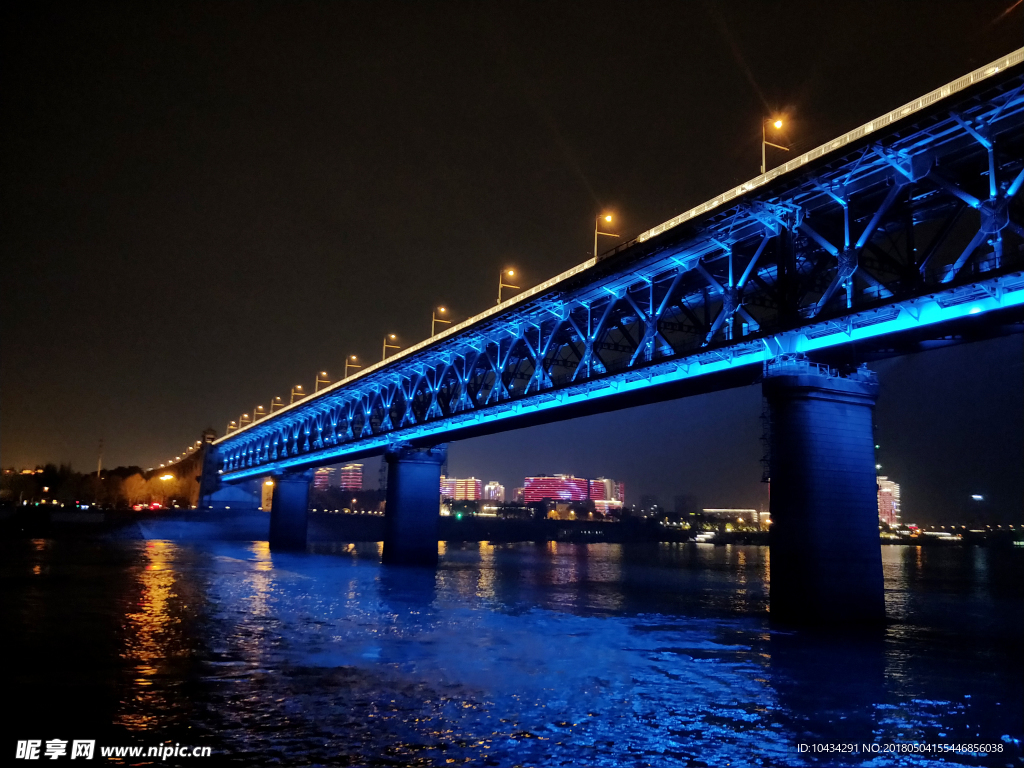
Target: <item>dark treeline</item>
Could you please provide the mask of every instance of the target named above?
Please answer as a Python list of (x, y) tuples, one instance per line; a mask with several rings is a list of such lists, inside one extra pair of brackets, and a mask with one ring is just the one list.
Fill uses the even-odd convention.
[(21, 506), (27, 504), (92, 504), (106, 508), (129, 508), (135, 505), (158, 504), (163, 507), (195, 505), (198, 495), (198, 485), (193, 472), (177, 472), (173, 469), (146, 471), (137, 466), (119, 467), (101, 471), (98, 483), (96, 472), (80, 473), (67, 464), (48, 464), (33, 471), (4, 468), (0, 485), (0, 504), (7, 506)]

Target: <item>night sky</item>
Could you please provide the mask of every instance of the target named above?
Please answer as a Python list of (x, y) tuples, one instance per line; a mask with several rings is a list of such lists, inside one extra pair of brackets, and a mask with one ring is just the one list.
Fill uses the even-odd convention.
[[(180, 452), (208, 425), (217, 429), (298, 383), (311, 389), (315, 370), (339, 376), (345, 355), (379, 360), (382, 336), (393, 331), (406, 346), (429, 334), (431, 307), (444, 303), (460, 320), (494, 303), (499, 269), (512, 265), (532, 285), (588, 258), (595, 213), (614, 210), (616, 232), (632, 236), (757, 174), (761, 115), (782, 108), (792, 115), (787, 137), (797, 152), (808, 149), (1022, 45), (1024, 3), (934, 2), (421, 3), (7, 4), (3, 13), (3, 278), (0, 282), (0, 463), (6, 467), (65, 461), (84, 471), (95, 467), (98, 440), (105, 440), (104, 465), (155, 465)], [(937, 524), (963, 516), (971, 493), (981, 493), (991, 522), (1024, 522), (1024, 341), (1019, 336), (877, 363), (883, 387), (876, 415), (882, 471), (903, 484), (905, 519)], [(449, 471), (518, 486), (524, 474), (562, 472), (622, 479), (631, 503), (650, 492), (669, 505), (676, 494), (691, 494), (704, 506), (758, 506), (768, 498), (760, 477), (760, 390), (753, 387), (453, 444)]]

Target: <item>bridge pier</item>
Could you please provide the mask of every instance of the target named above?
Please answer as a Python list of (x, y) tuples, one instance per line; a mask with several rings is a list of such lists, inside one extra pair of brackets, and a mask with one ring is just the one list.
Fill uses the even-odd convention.
[(793, 360), (770, 366), (762, 386), (771, 410), (770, 470), (771, 482), (771, 551), (770, 600), (772, 620), (787, 623), (820, 624), (876, 624), (884, 621), (885, 613), (877, 507), (877, 486), (873, 432), (873, 410), (878, 392), (877, 378), (866, 367), (844, 378), (804, 360)]
[(382, 559), (384, 563), (409, 565), (436, 566), (438, 545), (440, 496), (440, 469), (446, 458), (447, 444), (429, 448), (397, 447), (384, 454), (388, 467), (385, 513), (385, 528)]
[(280, 550), (305, 550), (307, 539), (309, 488), (313, 475), (313, 469), (299, 472), (288, 472), (277, 474), (272, 478), (274, 482), (270, 520), (269, 541), (271, 549)]

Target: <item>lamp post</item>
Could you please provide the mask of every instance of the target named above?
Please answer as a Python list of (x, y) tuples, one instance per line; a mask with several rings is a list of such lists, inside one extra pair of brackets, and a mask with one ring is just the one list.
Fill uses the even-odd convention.
[(272, 400), (270, 408), (271, 412), (279, 408), (283, 408), (285, 405), (282, 398), (279, 395)]
[(382, 361), (386, 359), (386, 353), (388, 348), (395, 349), (400, 349), (400, 346), (396, 344), (390, 344), (387, 342), (397, 340), (396, 334), (389, 334), (384, 337), (383, 343), (382, 354)]
[(358, 359), (356, 355), (351, 355), (346, 358), (345, 367), (344, 378), (348, 379), (349, 373), (349, 368), (358, 369), (362, 367), (362, 366), (356, 363), (357, 359)]
[(775, 130), (780, 130), (784, 124), (781, 119), (762, 119), (761, 165), (761, 175), (765, 174), (767, 169), (766, 160), (766, 147), (769, 146), (786, 151), (790, 151), (790, 149), (775, 143), (767, 141), (766, 136), (766, 124), (770, 122), (772, 126)]
[(510, 284), (504, 282), (504, 278), (507, 277), (511, 278), (516, 276), (515, 270), (511, 269), (500, 271), (499, 275), (498, 298), (497, 303), (502, 304), (502, 289), (505, 288), (518, 289), (521, 287)]
[(432, 312), (431, 337), (435, 335), (435, 327), (436, 323), (451, 324), (452, 321), (436, 315), (443, 315), (447, 314), (447, 309), (443, 306), (435, 308), (437, 309)]
[(262, 405), (257, 405), (254, 409), (252, 422), (254, 422), (261, 417), (266, 415), (266, 411)]
[(244, 426), (252, 422), (252, 420), (248, 413), (244, 413), (241, 417), (239, 421), (239, 427)]
[(295, 385), (291, 390), (290, 399), (290, 403), (294, 403), (297, 399), (301, 399), (306, 396), (301, 385)]
[(317, 374), (315, 378), (315, 392), (319, 392), (319, 386), (322, 384), (326, 386), (331, 383), (327, 376), (327, 371), (322, 371)]
[(598, 236), (604, 236), (619, 237), (618, 234), (603, 232), (599, 231), (602, 220), (607, 223), (611, 223), (614, 217), (610, 214), (602, 214), (597, 216), (595, 220), (593, 257), (596, 259), (598, 254)]

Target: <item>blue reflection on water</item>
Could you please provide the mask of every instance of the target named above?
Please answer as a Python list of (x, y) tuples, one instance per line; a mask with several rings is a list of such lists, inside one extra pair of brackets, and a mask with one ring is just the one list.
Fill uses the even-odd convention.
[[(117, 645), (119, 684), (110, 722), (144, 744), (185, 733), (196, 742), (213, 744), (223, 759), (243, 764), (536, 765), (934, 765), (934, 755), (830, 757), (796, 752), (798, 743), (996, 742), (1005, 750), (998, 756), (944, 755), (947, 763), (1020, 765), (1021, 706), (1021, 553), (970, 549), (883, 548), (890, 627), (873, 636), (771, 631), (767, 618), (768, 549), (696, 545), (444, 544), (438, 571), (380, 566), (378, 544), (328, 545), (306, 554), (272, 554), (265, 543), (189, 545), (149, 542), (119, 545), (120, 557), (106, 567), (65, 543), (49, 557), (22, 552), (8, 559), (9, 568), (89, 569), (130, 584), (123, 595), (79, 585), (80, 597), (102, 610), (112, 599), (124, 620), (115, 631), (95, 630), (78, 641), (102, 654), (106, 644)], [(30, 589), (18, 597), (19, 580), (9, 599), (58, 610)], [(62, 630), (42, 618), (24, 623), (26, 633)]]

